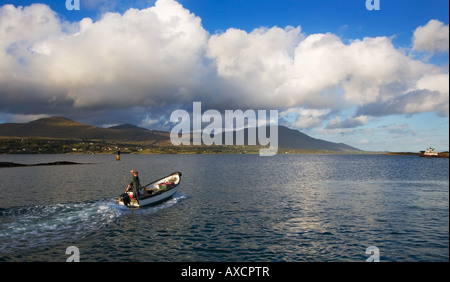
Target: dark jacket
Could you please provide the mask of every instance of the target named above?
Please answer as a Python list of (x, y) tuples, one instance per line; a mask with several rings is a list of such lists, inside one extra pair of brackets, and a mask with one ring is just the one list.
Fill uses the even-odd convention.
[(131, 189), (132, 189), (134, 195), (135, 195), (139, 196), (138, 191), (141, 186), (140, 183), (139, 177), (137, 177), (133, 176), (129, 184)]

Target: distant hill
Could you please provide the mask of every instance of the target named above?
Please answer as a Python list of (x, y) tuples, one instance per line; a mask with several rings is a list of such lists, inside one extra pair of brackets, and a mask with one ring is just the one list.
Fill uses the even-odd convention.
[(312, 150), (317, 150), (340, 151), (359, 151), (359, 149), (350, 146), (342, 143), (335, 143), (319, 139), (313, 138), (299, 131), (288, 128), (284, 126), (279, 126), (278, 130), (279, 132), (279, 142), (278, 146), (281, 148), (291, 149)]
[[(297, 130), (294, 130), (284, 126), (278, 126), (278, 147), (280, 148), (297, 150), (312, 151), (361, 151), (358, 149), (342, 143), (335, 143), (319, 139), (313, 138)], [(244, 144), (248, 145), (248, 129), (244, 129)], [(225, 138), (223, 133), (222, 138), (222, 143), (225, 144)], [(266, 130), (266, 134), (269, 134), (270, 131), (268, 127)], [(233, 134), (233, 141), (236, 137), (236, 131)], [(259, 127), (258, 129), (257, 127), (256, 134), (258, 136)]]
[[(106, 128), (98, 127), (81, 123), (62, 117), (49, 117), (25, 123), (10, 123), (0, 124), (0, 138), (6, 139), (9, 138), (63, 139), (90, 140), (98, 140), (106, 142), (140, 143), (149, 145), (164, 146), (169, 146), (171, 145), (169, 132), (150, 130), (129, 124), (125, 124)], [(340, 143), (335, 143), (311, 137), (298, 131), (282, 126), (278, 126), (278, 147), (287, 149), (304, 150), (348, 151), (359, 151), (359, 149)], [(246, 131), (244, 136), (248, 136)]]
[(169, 139), (169, 133), (157, 131), (153, 131), (135, 126), (131, 125), (122, 125), (109, 128), (105, 128), (88, 125), (81, 123), (62, 117), (51, 117), (40, 119), (26, 123), (10, 123), (0, 124), (0, 137), (25, 138), (67, 139), (88, 140), (99, 140), (111, 142), (143, 142), (155, 144), (161, 142), (166, 144)]

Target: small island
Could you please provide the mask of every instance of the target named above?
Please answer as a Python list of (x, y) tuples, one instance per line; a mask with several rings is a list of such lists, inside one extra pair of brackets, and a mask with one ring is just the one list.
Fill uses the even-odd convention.
[(0, 162), (0, 168), (11, 167), (23, 167), (42, 166), (46, 166), (65, 165), (78, 165), (82, 163), (71, 162), (67, 161), (58, 161), (56, 162), (47, 163), (29, 164), (23, 164), (11, 162)]

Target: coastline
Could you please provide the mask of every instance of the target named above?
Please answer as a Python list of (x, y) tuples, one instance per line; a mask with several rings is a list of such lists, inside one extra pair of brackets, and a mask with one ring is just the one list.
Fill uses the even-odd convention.
[[(22, 139), (14, 138), (12, 139), (0, 137), (0, 155), (27, 154), (108, 154), (115, 155), (120, 152), (120, 154), (259, 154), (261, 149), (267, 148), (265, 146), (255, 145), (213, 145), (209, 146), (203, 145), (183, 145), (177, 146), (169, 144), (155, 144), (144, 142), (131, 142), (88, 140), (68, 140), (46, 139)], [(278, 147), (278, 154), (324, 154), (328, 155), (333, 154), (367, 154), (390, 155), (395, 156), (402, 155), (419, 156), (419, 152), (400, 152), (378, 151), (350, 150), (325, 150), (297, 149)], [(443, 158), (449, 158), (449, 151), (439, 153), (438, 157)]]
[(17, 167), (23, 167), (42, 166), (46, 166), (65, 165), (81, 165), (82, 163), (71, 162), (67, 161), (56, 161), (58, 162), (45, 163), (29, 164), (25, 164), (10, 162), (0, 162), (0, 168)]
[[(405, 152), (388, 152), (387, 155), (406, 155), (419, 156), (420, 158), (420, 154), (419, 153)], [(448, 151), (446, 152), (442, 152), (438, 153), (438, 156), (434, 157), (424, 157), (427, 158), (449, 158), (449, 153)]]
[[(97, 154), (102, 155), (116, 155), (119, 153), (124, 155), (131, 154), (151, 155), (152, 154), (242, 154), (257, 155), (261, 152), (259, 150), (265, 148), (260, 146), (227, 146), (188, 146), (158, 147), (143, 149), (141, 149), (118, 147), (113, 150), (103, 151), (105, 150), (75, 150), (67, 151), (53, 150), (49, 151), (39, 150), (27, 150), (7, 151), (0, 152), (0, 155), (40, 155), (52, 154), (65, 155), (93, 155)], [(333, 155), (340, 154), (364, 155), (369, 154), (373, 155), (375, 154), (379, 155), (386, 154), (386, 152), (368, 151), (344, 150), (341, 151), (325, 150), (289, 149), (290, 148), (278, 148), (277, 154), (296, 154), (300, 155), (305, 154)]]

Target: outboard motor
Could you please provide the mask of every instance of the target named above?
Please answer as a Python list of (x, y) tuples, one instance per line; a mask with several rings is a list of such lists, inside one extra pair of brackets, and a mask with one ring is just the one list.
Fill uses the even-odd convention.
[(120, 201), (122, 201), (126, 207), (127, 206), (130, 204), (130, 198), (128, 194), (127, 193), (123, 193), (123, 195), (122, 193), (118, 199), (118, 203)]

